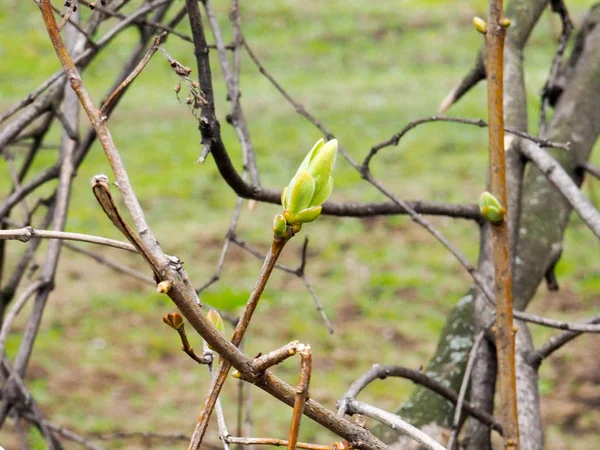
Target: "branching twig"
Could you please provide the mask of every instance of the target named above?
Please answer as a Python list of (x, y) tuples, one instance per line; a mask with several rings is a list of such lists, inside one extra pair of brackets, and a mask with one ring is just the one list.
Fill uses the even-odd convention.
[[(423, 372), (414, 370), (399, 366), (385, 366), (376, 364), (352, 384), (344, 394), (338, 406), (338, 416), (342, 416), (346, 414), (349, 402), (355, 399), (360, 392), (373, 381), (377, 379), (384, 379), (391, 376), (405, 378), (425, 387), (440, 395), (456, 405), (458, 402), (458, 395), (451, 389), (443, 385)], [(464, 411), (468, 414), (502, 434), (502, 427), (498, 420), (484, 411), (475, 407), (468, 402), (464, 402), (463, 407)]]
[(417, 428), (406, 422), (396, 415), (364, 403), (353, 400), (348, 403), (348, 411), (353, 414), (358, 413), (372, 418), (391, 428), (404, 434), (420, 444), (425, 448), (431, 450), (446, 450), (443, 446)]
[(569, 203), (574, 210), (593, 232), (596, 237), (600, 239), (600, 213), (594, 206), (582, 193), (571, 177), (565, 171), (558, 162), (532, 142), (524, 141), (520, 147), (523, 155), (529, 159), (546, 177), (558, 190)]
[[(529, 361), (532, 366), (539, 367), (542, 361), (556, 351), (569, 342), (582, 334), (582, 332), (568, 331), (552, 337), (534, 353), (530, 357)], [(596, 324), (600, 323), (600, 315), (597, 315), (586, 322), (590, 324)]]
[[(263, 266), (259, 275), (255, 286), (249, 298), (245, 308), (232, 336), (231, 342), (235, 347), (239, 345), (245, 333), (272, 271), (288, 239), (282, 239), (274, 236), (272, 244), (265, 258)], [(207, 428), (211, 414), (231, 366), (228, 361), (220, 360), (218, 376), (214, 379), (207, 396), (195, 430), (190, 443), (190, 449), (195, 450), (199, 448)]]
[[(402, 138), (411, 130), (420, 125), (433, 122), (447, 122), (471, 125), (483, 128), (488, 127), (488, 123), (481, 119), (473, 119), (454, 117), (433, 116), (413, 121), (409, 123), (398, 132), (388, 139), (380, 143), (373, 146), (363, 161), (361, 170), (366, 170), (372, 158), (382, 149), (391, 146), (397, 146)], [(532, 141), (536, 143), (541, 147), (559, 148), (568, 150), (570, 146), (569, 143), (561, 143), (539, 138), (521, 131), (505, 128), (506, 132)]]

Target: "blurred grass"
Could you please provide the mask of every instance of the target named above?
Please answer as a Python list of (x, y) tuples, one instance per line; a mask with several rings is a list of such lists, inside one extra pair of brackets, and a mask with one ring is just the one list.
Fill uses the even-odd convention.
[[(302, 104), (333, 131), (355, 159), (362, 159), (372, 145), (391, 136), (409, 121), (436, 113), (440, 101), (470, 68), (481, 40), (470, 24), (474, 15), (485, 16), (486, 1), (457, 2), (425, 1), (293, 1), (241, 3), (246, 38), (267, 69)], [(307, 272), (337, 332), (329, 337), (302, 283), (288, 274), (276, 273), (271, 279), (246, 343), (247, 355), (267, 351), (296, 338), (312, 345), (315, 359), (311, 396), (331, 408), (352, 381), (375, 362), (416, 367), (426, 363), (449, 310), (469, 285), (470, 279), (442, 247), (404, 216), (360, 220), (324, 217), (301, 232), (311, 237)], [(176, 335), (159, 320), (174, 308), (149, 287), (119, 276), (92, 261), (64, 250), (56, 290), (47, 309), (27, 381), (43, 411), (53, 420), (84, 433), (117, 430), (190, 432), (207, 388), (207, 374), (179, 352)], [(235, 196), (222, 179), (210, 158), (202, 166), (194, 163), (200, 151), (197, 123), (185, 105), (178, 102), (172, 90), (177, 81), (166, 61), (158, 53), (133, 85), (109, 125), (149, 221), (167, 253), (179, 255), (197, 285), (212, 277), (235, 203)], [(447, 124), (429, 124), (411, 131), (397, 148), (383, 150), (372, 165), (374, 174), (402, 198), (473, 203), (486, 182), (486, 130)], [(284, 186), (319, 133), (293, 110), (244, 55), (242, 62), (242, 100), (265, 187)], [(0, 13), (0, 109), (4, 110), (29, 93), (59, 67), (34, 2), (6, 1)], [(540, 288), (539, 310), (549, 302), (556, 318), (580, 318), (599, 310), (600, 260), (596, 239), (576, 217), (565, 236), (565, 249), (557, 270), (563, 291), (550, 295)], [(95, 173), (111, 173), (99, 146), (95, 145), (76, 175), (67, 230), (120, 238), (94, 202), (88, 182)], [(537, 124), (538, 93), (545, 80), (560, 29), (558, 20), (546, 12), (533, 34), (525, 55), (532, 132)], [(203, 296), (204, 301), (224, 307), (242, 302), (251, 289), (262, 262), (232, 246), (220, 281)], [(123, 34), (85, 72), (84, 79), (94, 99), (101, 99), (138, 36), (133, 29)], [(255, 435), (286, 437), (290, 410), (253, 389)], [(279, 209), (273, 205), (261, 205), (253, 212), (243, 209), (238, 235), (264, 252), (269, 244), (271, 218)], [(383, 200), (341, 158), (336, 169), (333, 200)], [(474, 262), (478, 243), (474, 225), (435, 217), (431, 220)], [(408, 382), (390, 380), (373, 384), (361, 397), (392, 410), (412, 389)], [(224, 118), (228, 107), (215, 53), (211, 58), (224, 140), (237, 167), (241, 167), (240, 147)], [(451, 116), (486, 117), (485, 87), (482, 83), (450, 110)], [(175, 58), (196, 71), (192, 47), (172, 36), (164, 47)], [(328, 442), (334, 438), (306, 419), (302, 427), (302, 440)], [(297, 237), (285, 252), (282, 263), (297, 266), (302, 236)], [(7, 347), (8, 356), (15, 354), (26, 316), (23, 312)], [(290, 360), (276, 371), (295, 385), (298, 363)], [(216, 5), (227, 39), (231, 38), (226, 1)], [(145, 271), (143, 261), (108, 250), (100, 251)], [(36, 170), (55, 162), (55, 150), (46, 150), (36, 161)], [(568, 3), (578, 23), (589, 2), (579, 0)], [(553, 397), (552, 372), (541, 379), (543, 397)], [(584, 192), (598, 204), (598, 186), (586, 181)], [(577, 298), (577, 304), (562, 312), (560, 299), (565, 295)], [(142, 443), (126, 442), (106, 445), (111, 448), (145, 448)], [(225, 405), (234, 405), (234, 385), (224, 393)], [(22, 243), (8, 244), (12, 256), (23, 250)], [(537, 343), (551, 334), (534, 328)], [(232, 429), (235, 422), (234, 407), (226, 411)], [(597, 449), (599, 439), (589, 436), (585, 442)], [(55, 128), (49, 142), (58, 142), (59, 131)], [(3, 193), (9, 188), (7, 177), (0, 181)], [(44, 448), (34, 435), (31, 448)], [(151, 448), (173, 448), (169, 443)], [(186, 23), (177, 28), (188, 34)]]

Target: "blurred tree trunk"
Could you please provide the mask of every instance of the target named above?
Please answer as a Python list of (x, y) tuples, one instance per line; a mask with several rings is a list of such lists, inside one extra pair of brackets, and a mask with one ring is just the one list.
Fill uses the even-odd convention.
[[(562, 70), (562, 91), (555, 105), (555, 112), (545, 138), (560, 142), (571, 142), (570, 150), (551, 149), (547, 150), (563, 167), (579, 185), (584, 181), (580, 164), (588, 160), (600, 132), (600, 29), (600, 4), (596, 4), (589, 12), (578, 34), (572, 55)], [(528, 165), (524, 176), (519, 226), (514, 269), (513, 293), (515, 308), (522, 310), (529, 304), (546, 273), (551, 270), (560, 256), (564, 231), (569, 221), (571, 207), (562, 196), (534, 166)], [(451, 312), (439, 340), (437, 350), (425, 370), (427, 374), (458, 392), (461, 384), (468, 354), (473, 342), (473, 318), (483, 313), (484, 300), (478, 289), (472, 287)], [(408, 400), (396, 412), (406, 420), (426, 430), (442, 441), (444, 429), (451, 428), (454, 405), (427, 389), (417, 386)], [(472, 378), (473, 389), (487, 392), (487, 400), (475, 399), (474, 403), (492, 413), (495, 376), (493, 345), (488, 341), (479, 348), (478, 357), (486, 360), (487, 373), (481, 374), (475, 369)], [(477, 424), (470, 428), (471, 435), (468, 448), (489, 449), (489, 428)], [(482, 230), (479, 270), (490, 282), (490, 250), (485, 226)], [(392, 430), (380, 428), (375, 433), (389, 444), (400, 442), (400, 435)], [(537, 371), (527, 376), (529, 383), (535, 382), (537, 397)], [(523, 429), (534, 429), (531, 423), (521, 423), (522, 433)], [(528, 333), (525, 324), (518, 324), (524, 336)], [(537, 448), (542, 448), (543, 442), (538, 442)]]

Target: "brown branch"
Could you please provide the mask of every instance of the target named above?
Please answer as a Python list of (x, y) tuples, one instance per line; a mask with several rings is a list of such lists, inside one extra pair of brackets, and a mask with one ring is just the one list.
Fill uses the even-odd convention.
[[(241, 107), (240, 101), (239, 76), (236, 76), (232, 71), (229, 64), (225, 46), (218, 20), (209, 0), (203, 0), (203, 4), (207, 15), (208, 22), (215, 40), (219, 60), (226, 83), (228, 92), (227, 98), (232, 102), (232, 106), (231, 111), (226, 120), (232, 124), (235, 130), (242, 148), (244, 168), (249, 174), (253, 185), (260, 186), (259, 176), (254, 149), (247, 124), (245, 116)], [(238, 57), (237, 68), (239, 72), (239, 56)], [(239, 55), (239, 45), (236, 50)], [(238, 26), (238, 34), (241, 32)]]
[[(538, 368), (543, 360), (569, 342), (582, 334), (582, 332), (567, 331), (559, 335), (552, 337), (534, 353), (530, 355), (529, 362), (533, 367)], [(590, 324), (596, 324), (600, 323), (600, 314), (586, 321)]]
[[(231, 341), (232, 345), (238, 347), (248, 327), (268, 280), (281, 253), (285, 245), (289, 239), (282, 239), (274, 236), (271, 247), (265, 258), (263, 266), (259, 275), (255, 286), (248, 300), (241, 317), (236, 326)], [(221, 360), (219, 366), (219, 371), (217, 376), (213, 381), (208, 393), (201, 413), (190, 443), (190, 449), (196, 450), (200, 447), (209, 422), (212, 411), (232, 365), (227, 360)], [(190, 18), (193, 17), (193, 12), (189, 11)]]
[[(564, 53), (568, 42), (571, 36), (574, 27), (565, 4), (563, 0), (550, 0), (551, 9), (554, 13), (558, 14), (561, 20), (562, 28), (561, 34), (552, 64), (550, 72), (547, 80), (541, 91), (539, 130), (540, 135), (545, 135), (547, 130), (546, 113), (548, 105), (556, 103), (556, 92), (554, 92), (557, 88), (559, 74)], [(558, 90), (563, 91), (559, 87)]]
[(431, 450), (445, 450), (443, 446), (417, 428), (411, 425), (396, 415), (372, 406), (353, 400), (348, 403), (348, 411), (353, 414), (358, 413), (372, 418), (393, 429), (401, 432), (412, 439), (417, 442), (426, 449)]
[(520, 147), (522, 154), (530, 160), (546, 177), (559, 191), (579, 216), (593, 232), (596, 237), (600, 239), (600, 213), (594, 206), (582, 193), (578, 186), (558, 162), (547, 153), (531, 142), (524, 141)]
[[(301, 254), (301, 261), (299, 267), (295, 269), (278, 263), (275, 266), (275, 268), (296, 276), (301, 280), (309, 292), (315, 305), (315, 309), (318, 311), (330, 334), (334, 334), (334, 329), (318, 297), (304, 271), (307, 259), (308, 238), (306, 235)], [(263, 259), (263, 255), (258, 251), (239, 239), (234, 235), (230, 235), (229, 240), (252, 255), (259, 259)]]
[(110, 96), (108, 98), (100, 109), (100, 114), (104, 117), (106, 111), (110, 105), (127, 87), (143, 70), (159, 47), (165, 40), (167, 36), (167, 32), (164, 32), (155, 37), (151, 46), (135, 68)]
[[(456, 405), (459, 399), (457, 393), (422, 372), (399, 366), (387, 366), (375, 364), (349, 387), (338, 404), (338, 416), (342, 416), (346, 414), (349, 401), (354, 400), (361, 391), (373, 381), (377, 379), (385, 379), (388, 377), (401, 377), (412, 381), (431, 390)], [(501, 434), (503, 433), (502, 426), (496, 418), (465, 401), (462, 407), (466, 413), (474, 417), (482, 423), (488, 425)]]
[[(506, 449), (519, 450), (519, 430), (517, 405), (515, 355), (515, 331), (513, 323), (512, 286), (509, 231), (507, 219), (492, 226), (494, 273), (494, 289), (496, 304), (496, 341), (500, 403), (499, 407), (504, 430), (504, 445)], [(504, 208), (508, 209), (504, 139), (503, 77), (504, 51), (504, 43), (507, 25), (503, 21), (503, 0), (489, 0), (489, 9), (487, 29), (485, 36), (485, 54), (486, 58), (489, 126), (489, 147), (490, 159), (489, 166), (490, 190)]]
[(31, 227), (24, 227), (24, 228), (13, 230), (0, 230), (0, 240), (18, 240), (22, 242), (27, 242), (31, 239), (51, 239), (68, 240), (98, 244), (132, 252), (137, 252), (135, 247), (127, 243), (107, 238), (77, 233), (34, 229)]
[(438, 109), (440, 114), (444, 113), (446, 111), (473, 87), (486, 78), (486, 74), (485, 65), (482, 57), (478, 55), (474, 66), (471, 70), (448, 94), (441, 103)]
[(306, 345), (298, 351), (301, 357), (301, 369), (300, 378), (296, 387), (296, 396), (293, 409), (292, 421), (290, 427), (288, 445), (288, 450), (295, 450), (297, 446), (298, 436), (301, 420), (306, 401), (309, 395), (309, 387), (312, 369), (312, 356), (310, 346)]
[[(289, 446), (289, 442), (290, 441), (272, 438), (258, 438), (236, 437), (229, 436), (226, 441), (231, 444), (248, 445), (268, 445), (280, 447), (281, 446)], [(297, 442), (295, 448), (309, 450), (352, 450), (348, 447), (346, 447), (344, 443), (336, 443), (332, 445), (322, 445)]]
[[(363, 161), (361, 170), (366, 170), (372, 158), (383, 148), (391, 146), (397, 146), (402, 138), (411, 130), (422, 124), (434, 122), (447, 122), (471, 125), (483, 128), (488, 127), (488, 123), (481, 119), (473, 119), (453, 117), (433, 116), (410, 122), (397, 133), (388, 139), (380, 143), (373, 146)], [(532, 141), (536, 143), (541, 147), (561, 148), (566, 150), (570, 147), (569, 143), (561, 143), (539, 138), (519, 130), (515, 130), (510, 128), (503, 129), (509, 133)]]

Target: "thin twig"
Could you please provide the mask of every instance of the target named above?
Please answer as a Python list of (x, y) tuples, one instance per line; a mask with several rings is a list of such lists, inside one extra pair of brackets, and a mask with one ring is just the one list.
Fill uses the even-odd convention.
[[(488, 123), (481, 119), (472, 119), (455, 117), (435, 116), (429, 117), (413, 121), (404, 126), (400, 131), (388, 139), (372, 147), (362, 163), (363, 168), (368, 167), (371, 160), (381, 149), (391, 146), (397, 146), (402, 138), (411, 130), (420, 125), (433, 122), (447, 122), (471, 125), (483, 128), (488, 127)], [(536, 143), (541, 147), (559, 148), (569, 150), (570, 146), (569, 143), (561, 143), (539, 138), (521, 131), (508, 128), (503, 129), (509, 133), (532, 141)]]
[(138, 280), (149, 284), (156, 285), (155, 281), (152, 277), (130, 267), (111, 260), (103, 256), (76, 245), (66, 242), (65, 241), (64, 247), (70, 250), (87, 256), (119, 273), (128, 275)]
[[(271, 247), (265, 258), (263, 266), (259, 275), (255, 286), (249, 298), (245, 308), (232, 336), (231, 342), (235, 347), (239, 345), (249, 325), (251, 319), (274, 267), (288, 239), (282, 239), (274, 236)], [(220, 363), (218, 375), (213, 381), (208, 393), (200, 416), (190, 443), (190, 450), (195, 450), (200, 448), (213, 408), (232, 365), (223, 359)]]
[[(534, 353), (530, 357), (529, 361), (532, 366), (539, 367), (542, 361), (556, 351), (569, 342), (582, 334), (582, 332), (567, 331), (559, 335), (553, 336)], [(588, 320), (587, 323), (592, 324), (596, 324), (600, 323), (600, 315), (596, 315), (596, 316)]]
[(476, 336), (471, 349), (461, 384), (452, 424), (453, 426), (452, 432), (447, 445), (447, 450), (454, 450), (457, 438), (460, 431), (463, 406), (467, 392), (467, 388), (469, 384), (478, 348), (485, 335), (485, 331), (481, 331)]
[(163, 32), (155, 37), (152, 44), (148, 50), (135, 68), (108, 98), (100, 109), (100, 113), (103, 117), (106, 111), (115, 98), (119, 96), (143, 70), (159, 47), (165, 40), (167, 36), (167, 32)]
[[(226, 440), (232, 444), (246, 445), (250, 446), (255, 445), (267, 445), (281, 447), (288, 446), (289, 442), (286, 440), (271, 438), (258, 438), (236, 437), (229, 436)], [(346, 450), (344, 444), (340, 443), (332, 445), (322, 445), (297, 442), (295, 448), (309, 450)]]
[(594, 206), (582, 193), (571, 177), (567, 173), (556, 160), (532, 142), (524, 141), (520, 147), (522, 154), (529, 159), (559, 191), (579, 216), (592, 231), (597, 238), (600, 239), (600, 213)]
[(312, 369), (312, 356), (310, 346), (306, 345), (298, 351), (301, 357), (301, 365), (300, 378), (296, 387), (296, 392), (291, 423), (290, 427), (288, 445), (288, 450), (295, 450), (297, 445), (300, 424), (305, 404), (309, 394), (309, 387)]
[(40, 279), (39, 279), (28, 286), (14, 303), (4, 319), (2, 323), (2, 327), (0, 331), (0, 355), (4, 355), (5, 346), (12, 324), (23, 307), (28, 300), (33, 294), (48, 282)]
[(394, 430), (399, 431), (420, 444), (425, 448), (431, 450), (446, 450), (443, 446), (417, 428), (411, 425), (396, 415), (364, 403), (353, 400), (348, 405), (348, 411), (351, 413), (356, 413), (373, 418), (378, 421)]
[[(414, 370), (399, 366), (387, 366), (375, 364), (363, 375), (351, 384), (338, 403), (338, 416), (342, 417), (346, 414), (349, 402), (355, 399), (360, 392), (373, 381), (377, 379), (384, 379), (388, 377), (398, 377), (408, 379), (435, 392), (454, 404), (458, 403), (458, 396), (456, 392), (420, 371)], [(474, 417), (482, 423), (492, 428), (502, 434), (502, 426), (498, 420), (493, 416), (482, 410), (472, 405), (468, 402), (464, 402), (463, 408), (466, 413)]]
[[(274, 266), (277, 269), (296, 276), (300, 278), (312, 297), (317, 311), (318, 311), (330, 334), (334, 334), (334, 329), (317, 295), (307, 277), (304, 271), (307, 259), (307, 255), (308, 237), (305, 238), (301, 254), (301, 261), (299, 267), (295, 269), (278, 263)], [(263, 259), (263, 255), (258, 251), (247, 244), (234, 235), (230, 235), (230, 241), (259, 259)]]
[[(226, 440), (229, 436), (222, 407), (220, 398), (217, 398), (215, 407), (215, 411), (217, 418), (218, 427), (219, 431), (219, 436), (222, 442), (223, 450), (230, 450), (229, 446), (229, 442)], [(210, 357), (211, 361), (207, 365), (207, 366), (211, 380), (214, 380), (215, 374), (213, 368), (213, 353), (208, 346), (204, 340), (203, 344), (204, 354), (205, 357)]]
[(107, 238), (77, 233), (47, 230), (35, 229), (31, 227), (25, 227), (20, 229), (0, 230), (0, 240), (18, 240), (22, 242), (27, 242), (31, 239), (53, 239), (68, 240), (91, 243), (120, 249), (136, 253), (137, 251), (135, 247), (128, 243)]

